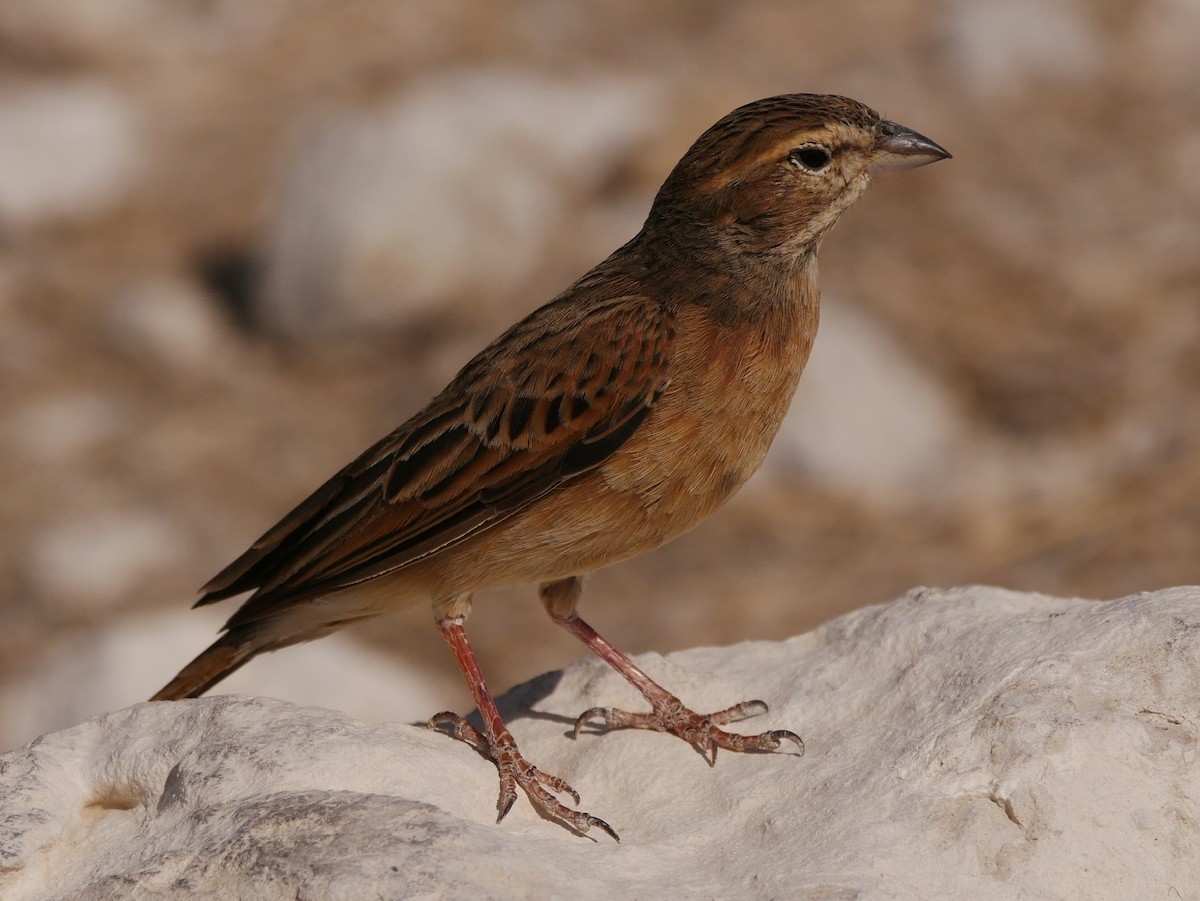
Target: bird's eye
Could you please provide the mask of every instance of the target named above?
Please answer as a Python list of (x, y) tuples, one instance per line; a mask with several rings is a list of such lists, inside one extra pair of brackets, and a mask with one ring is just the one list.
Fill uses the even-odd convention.
[(812, 144), (807, 144), (793, 150), (789, 155), (789, 159), (799, 167), (810, 172), (819, 172), (827, 167), (831, 160), (831, 155), (828, 149), (820, 145)]

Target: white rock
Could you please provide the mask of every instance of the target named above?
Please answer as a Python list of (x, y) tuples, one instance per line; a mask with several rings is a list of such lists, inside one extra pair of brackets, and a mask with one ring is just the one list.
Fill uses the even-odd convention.
[(512, 69), (452, 72), (421, 81), (387, 105), (370, 110), (341, 112), (314, 126), (302, 143), (284, 187), (268, 252), (264, 321), (292, 335), (331, 329), (363, 328), (437, 310), (464, 296), (492, 296), (526, 279), (551, 236), (564, 227), (571, 200), (607, 171), (606, 165), (648, 129), (656, 104), (644, 85), (620, 79), (566, 79)]
[(83, 79), (41, 82), (22, 87), (11, 86), (0, 92), (0, 221), (20, 226), (63, 217), (85, 217), (110, 207), (127, 193), (138, 171), (140, 150), (137, 117), (131, 103), (121, 94), (101, 81)]
[(1200, 809), (1196, 750), (1200, 701), (1200, 588), (1179, 588), (1102, 604), (974, 588), (945, 591), (918, 589), (890, 604), (863, 609), (792, 640), (642, 657), (646, 669), (700, 709), (714, 709), (751, 696), (769, 699), (773, 713), (742, 728), (795, 728), (807, 737), (808, 756), (723, 754), (711, 769), (682, 741), (641, 731), (567, 738), (572, 716), (593, 703), (635, 704), (633, 692), (596, 660), (533, 681), (506, 697), (507, 715), (527, 756), (576, 785), (586, 808), (621, 830), (623, 843), (584, 840), (537, 816), (522, 796), (505, 823), (495, 826), (496, 770), (466, 746), (411, 726), (367, 726), (327, 712), (245, 697), (139, 705), (52, 735), (0, 758), (0, 894), (6, 899), (464, 897), (735, 897), (902, 899), (1185, 898), (1200, 882)]
[(199, 370), (216, 366), (224, 356), (224, 344), (228, 331), (217, 310), (216, 303), (198, 285), (180, 278), (158, 277), (145, 279), (129, 286), (115, 297), (112, 303), (108, 323), (115, 337), (132, 351), (152, 356), (157, 363), (175, 368)]
[(170, 518), (154, 511), (113, 509), (74, 517), (38, 536), (33, 543), (28, 564), (28, 575), (37, 594), (55, 605), (87, 607), (109, 605), (129, 594), (142, 579), (180, 564), (187, 554), (188, 542), (182, 529)]
[(36, 398), (13, 414), (5, 424), (12, 443), (27, 455), (42, 464), (52, 463), (60, 465), (91, 452), (104, 443), (119, 436), (129, 420), (131, 410), (114, 395), (90, 390), (76, 390)]
[(831, 488), (870, 504), (892, 504), (927, 498), (953, 487), (949, 474), (963, 439), (962, 419), (943, 385), (872, 318), (835, 299), (823, 304), (820, 331), (794, 401), (767, 458), (768, 472), (800, 467)]
[[(216, 637), (224, 615), (211, 609), (189, 610), (182, 604), (178, 610), (164, 613), (125, 616), (102, 630), (66, 637), (46, 651), (21, 678), (0, 687), (0, 749), (13, 748), (43, 734), (148, 698)], [(429, 675), (340, 633), (315, 643), (289, 648), (286, 654), (264, 654), (220, 684), (211, 694), (257, 694), (308, 705), (337, 708), (358, 719), (370, 722), (424, 720), (440, 710), (460, 706), (468, 695), (447, 655), (445, 673)]]
[(1098, 74), (1104, 61), (1104, 34), (1087, 13), (1085, 4), (1047, 3), (1042, 0), (959, 0), (947, 7), (947, 46), (953, 57), (956, 73), (964, 77), (967, 85), (980, 93), (1007, 93), (1029, 88), (1039, 88), (1052, 81), (1083, 81)]

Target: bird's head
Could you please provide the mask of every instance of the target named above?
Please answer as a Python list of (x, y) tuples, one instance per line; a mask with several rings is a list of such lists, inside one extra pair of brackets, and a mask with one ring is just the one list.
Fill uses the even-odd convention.
[(796, 256), (814, 252), (824, 234), (865, 188), (873, 174), (912, 168), (951, 157), (940, 145), (907, 128), (881, 118), (875, 111), (852, 99), (833, 95), (789, 94), (759, 100), (734, 110), (701, 135), (673, 170), (656, 197), (647, 226), (663, 225), (680, 240), (737, 254)]

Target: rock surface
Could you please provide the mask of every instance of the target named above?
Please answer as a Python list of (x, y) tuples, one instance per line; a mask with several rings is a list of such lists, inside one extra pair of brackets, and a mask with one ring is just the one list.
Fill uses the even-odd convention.
[(789, 641), (643, 657), (644, 666), (698, 708), (714, 708), (759, 695), (774, 706), (754, 727), (795, 729), (807, 737), (808, 755), (724, 755), (711, 769), (683, 742), (639, 731), (566, 738), (572, 716), (593, 703), (633, 704), (632, 692), (595, 660), (520, 686), (502, 704), (528, 757), (575, 783), (588, 810), (613, 822), (623, 841), (582, 839), (538, 817), (523, 797), (503, 825), (494, 825), (495, 769), (465, 746), (411, 725), (366, 726), (331, 712), (241, 696), (135, 706), (46, 737), (0, 759), (0, 895), (7, 899), (452, 897), (1127, 898), (1187, 897), (1200, 883), (1200, 812), (1196, 732), (1200, 710), (1200, 588), (1179, 588), (1102, 603), (973, 588), (913, 591), (887, 605), (863, 609)]
[(130, 100), (101, 81), (84, 79), (49, 82), (21, 89), (7, 86), (0, 92), (0, 221), (7, 227), (27, 225), (63, 218), (85, 218), (115, 205), (132, 186), (139, 168), (140, 147), (138, 117)]
[[(649, 131), (659, 110), (649, 87), (627, 79), (590, 79), (582, 82), (535, 76), (521, 69), (471, 69), (428, 80), (374, 108), (334, 113), (307, 128), (285, 181), (268, 249), (264, 304), (255, 314), (270, 328), (295, 339), (414, 321), (428, 315), (444, 316), (458, 298), (470, 297), (475, 305), (499, 290), (518, 289), (528, 281), (551, 236), (563, 228), (581, 228), (568, 200), (596, 188), (630, 146)], [(619, 240), (628, 240), (641, 224), (641, 214), (628, 223)]]

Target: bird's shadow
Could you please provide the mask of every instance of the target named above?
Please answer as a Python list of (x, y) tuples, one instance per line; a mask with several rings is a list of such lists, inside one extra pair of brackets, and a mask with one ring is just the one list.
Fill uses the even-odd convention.
[[(517, 686), (495, 699), (499, 713), (506, 724), (522, 719), (534, 719), (560, 723), (568, 727), (567, 735), (573, 734), (576, 717), (536, 709), (537, 705), (548, 697), (555, 690), (562, 678), (562, 671), (554, 671), (545, 673)], [(464, 717), (476, 729), (483, 731), (484, 727), (483, 721), (478, 709), (474, 709)], [(418, 721), (411, 724), (415, 726), (425, 726), (428, 721)]]

